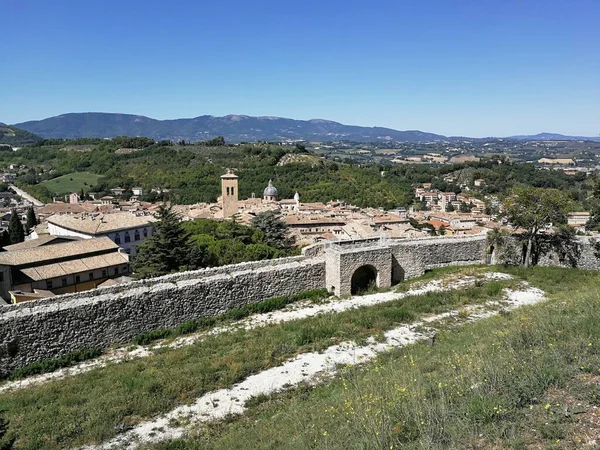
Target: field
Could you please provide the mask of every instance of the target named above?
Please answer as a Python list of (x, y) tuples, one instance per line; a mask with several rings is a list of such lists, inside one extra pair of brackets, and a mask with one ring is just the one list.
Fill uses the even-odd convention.
[[(384, 342), (388, 333), (401, 326), (415, 334), (427, 332), (417, 322), (447, 315), (447, 320), (426, 323), (438, 329), (432, 338), (387, 349), (363, 364), (336, 365), (328, 377), (287, 385), (283, 392), (258, 395), (241, 401), (243, 415), (234, 415), (216, 394), (205, 408), (224, 409), (220, 419), (189, 427), (193, 415), (165, 420), (161, 428), (178, 427), (186, 430), (183, 437), (167, 443), (152, 442), (163, 430), (158, 426), (140, 447), (165, 450), (206, 449), (295, 449), (318, 448), (340, 449), (543, 448), (581, 448), (600, 434), (600, 420), (595, 406), (600, 406), (600, 334), (599, 273), (568, 269), (544, 268), (493, 268), (511, 275), (493, 278), (486, 275), (487, 267), (441, 269), (398, 286), (394, 291), (370, 294), (363, 299), (380, 299), (381, 303), (368, 303), (357, 309), (338, 309), (346, 302), (362, 299), (338, 300), (311, 296), (302, 302), (272, 301), (252, 308), (256, 314), (283, 307), (280, 318), (256, 327), (247, 327), (260, 316), (247, 316), (243, 326), (235, 328), (235, 323), (249, 312), (231, 313), (214, 324), (226, 329), (214, 334), (179, 336), (185, 328), (157, 333), (156, 337), (171, 336), (145, 356), (127, 359), (16, 390), (0, 390), (0, 410), (9, 422), (9, 436), (16, 437), (16, 448), (63, 448), (109, 441), (170, 411), (278, 367), (301, 355), (322, 355), (334, 346), (353, 340), (359, 348)], [(547, 300), (537, 305), (508, 309), (502, 299), (524, 286), (541, 288)], [(322, 314), (301, 316), (301, 312), (322, 308)], [(427, 292), (422, 289), (435, 283), (445, 288)], [(120, 441), (115, 448), (126, 448), (132, 441)], [(152, 335), (135, 341), (148, 343)], [(334, 309), (327, 309), (332, 302), (339, 305)], [(188, 330), (198, 333), (198, 325)]]
[(74, 172), (53, 179), (42, 182), (41, 185), (44, 186), (54, 194), (69, 194), (75, 192), (80, 193), (82, 188), (86, 192), (88, 192), (92, 186), (96, 185), (101, 177), (103, 176), (86, 172)]

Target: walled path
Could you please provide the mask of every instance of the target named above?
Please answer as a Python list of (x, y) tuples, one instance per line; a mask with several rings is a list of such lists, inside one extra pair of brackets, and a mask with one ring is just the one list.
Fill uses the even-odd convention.
[(19, 188), (14, 185), (9, 185), (9, 188), (13, 190), (16, 194), (32, 203), (35, 206), (44, 206), (44, 203), (35, 198), (23, 190)]

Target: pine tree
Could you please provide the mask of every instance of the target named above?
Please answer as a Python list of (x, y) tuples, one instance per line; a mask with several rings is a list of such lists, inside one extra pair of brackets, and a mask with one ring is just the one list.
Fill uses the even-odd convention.
[(261, 231), (264, 235), (264, 239), (265, 243), (280, 250), (289, 250), (294, 244), (294, 238), (288, 237), (288, 226), (281, 220), (277, 214), (271, 211), (267, 211), (256, 215), (252, 220), (252, 226)]
[(192, 247), (189, 241), (189, 236), (181, 224), (178, 216), (173, 212), (171, 207), (167, 207), (163, 205), (158, 209), (158, 217), (159, 221), (154, 225), (154, 231), (151, 237), (145, 240), (138, 248), (138, 254), (134, 262), (134, 270), (139, 278), (143, 278), (161, 275), (176, 271), (189, 264)]
[(36, 216), (34, 211), (33, 206), (32, 206), (27, 209), (26, 224), (27, 228), (30, 229), (34, 228), (39, 222)]
[(14, 244), (25, 241), (24, 240), (25, 235), (23, 226), (17, 213), (15, 209), (11, 209), (11, 217), (9, 222), (9, 226), (8, 230), (11, 244)]

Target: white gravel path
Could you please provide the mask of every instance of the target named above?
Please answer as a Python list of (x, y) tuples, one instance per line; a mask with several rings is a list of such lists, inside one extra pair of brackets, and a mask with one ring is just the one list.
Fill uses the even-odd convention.
[(384, 342), (376, 342), (374, 338), (368, 339), (366, 345), (358, 345), (353, 342), (346, 342), (332, 346), (320, 353), (312, 352), (302, 354), (285, 362), (281, 365), (251, 376), (231, 388), (218, 390), (205, 394), (192, 404), (179, 407), (167, 414), (150, 421), (139, 424), (131, 430), (98, 446), (85, 447), (86, 450), (109, 449), (133, 449), (141, 443), (148, 443), (174, 439), (185, 435), (191, 425), (221, 419), (230, 414), (242, 414), (245, 410), (245, 402), (255, 396), (272, 394), (297, 385), (303, 382), (317, 382), (324, 377), (335, 374), (339, 365), (358, 364), (374, 359), (378, 354), (429, 338), (436, 331), (432, 324), (438, 322), (443, 323), (445, 319), (462, 317), (465, 310), (470, 314), (453, 325), (476, 321), (499, 313), (499, 307), (505, 310), (512, 310), (525, 305), (531, 305), (544, 300), (544, 292), (523, 282), (521, 290), (505, 290), (505, 300), (464, 308), (462, 312), (454, 311), (429, 317), (424, 320), (390, 330), (384, 333)]
[[(391, 291), (342, 299), (335, 299), (321, 303), (312, 303), (308, 301), (297, 302), (277, 311), (261, 314), (256, 314), (226, 326), (216, 327), (210, 330), (176, 338), (172, 341), (160, 342), (145, 346), (119, 348), (99, 357), (73, 366), (48, 373), (32, 376), (24, 379), (7, 382), (0, 386), (0, 393), (11, 390), (17, 390), (51, 381), (81, 374), (107, 365), (129, 360), (151, 356), (157, 350), (165, 347), (170, 348), (179, 348), (191, 345), (208, 336), (232, 331), (241, 328), (248, 330), (258, 327), (307, 318), (326, 313), (337, 313), (362, 307), (372, 306), (401, 299), (410, 296), (427, 294), (426, 293), (460, 288), (472, 285), (479, 279), (472, 276), (464, 276), (460, 280), (447, 283), (442, 279), (435, 280), (401, 293)], [(513, 279), (511, 275), (499, 272), (489, 272), (484, 274), (485, 280), (506, 280)]]

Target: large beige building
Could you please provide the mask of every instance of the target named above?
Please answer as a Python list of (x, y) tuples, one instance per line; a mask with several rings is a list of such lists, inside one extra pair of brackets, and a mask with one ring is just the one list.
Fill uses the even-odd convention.
[(25, 242), (20, 246), (12, 246), (12, 250), (0, 253), (0, 294), (6, 301), (15, 301), (33, 299), (36, 290), (42, 290), (57, 294), (82, 291), (94, 288), (111, 278), (117, 278), (129, 273), (129, 256), (120, 251), (119, 247), (107, 237), (76, 240), (69, 242), (58, 243), (48, 237)]
[(153, 234), (153, 225), (156, 220), (153, 216), (128, 212), (107, 214), (97, 213), (87, 213), (76, 215), (54, 215), (47, 218), (48, 232), (54, 236), (69, 236), (84, 239), (88, 239), (105, 236), (109, 238), (133, 258), (137, 255), (137, 246)]

